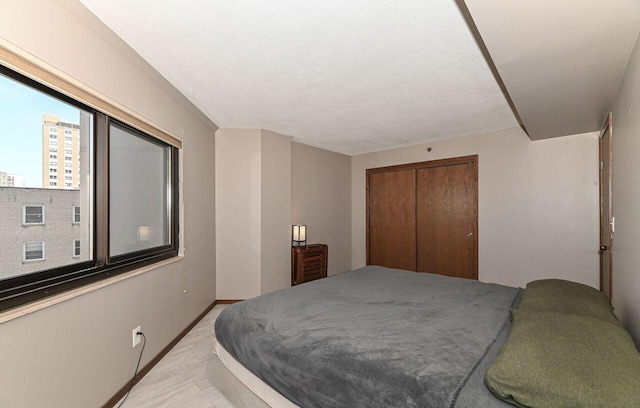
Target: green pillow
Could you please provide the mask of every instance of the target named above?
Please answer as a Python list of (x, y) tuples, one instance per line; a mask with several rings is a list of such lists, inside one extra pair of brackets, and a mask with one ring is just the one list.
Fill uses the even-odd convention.
[(557, 279), (546, 279), (535, 281), (528, 283), (524, 292), (518, 310), (552, 311), (579, 314), (608, 321), (614, 323), (619, 323), (614, 314), (608, 298), (601, 292), (589, 286), (578, 283)]
[(514, 405), (524, 407), (640, 407), (640, 356), (630, 336), (620, 325), (582, 315), (552, 312), (539, 312), (524, 310), (514, 310), (512, 328), (505, 343), (485, 376), (485, 384), (499, 398)]

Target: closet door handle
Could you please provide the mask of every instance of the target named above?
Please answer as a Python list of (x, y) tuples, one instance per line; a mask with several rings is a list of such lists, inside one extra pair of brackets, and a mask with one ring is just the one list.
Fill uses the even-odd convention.
[(473, 232), (469, 232), (467, 236), (469, 237), (473, 236)]

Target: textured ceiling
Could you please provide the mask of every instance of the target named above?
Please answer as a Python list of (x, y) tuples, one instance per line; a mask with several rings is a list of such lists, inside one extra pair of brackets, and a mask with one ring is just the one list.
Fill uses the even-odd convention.
[(497, 84), (454, 0), (359, 1), (313, 0), (238, 1), (202, 0), (163, 1), (153, 0), (80, 0), (220, 127), (260, 127), (291, 136), (299, 142), (350, 155), (415, 144), (438, 139), (519, 126)]

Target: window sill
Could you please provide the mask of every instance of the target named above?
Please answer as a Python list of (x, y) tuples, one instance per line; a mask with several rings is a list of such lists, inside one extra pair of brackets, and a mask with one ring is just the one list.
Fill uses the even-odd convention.
[(180, 261), (185, 258), (183, 256), (178, 256), (150, 265), (114, 276), (88, 285), (49, 297), (0, 313), (0, 324), (19, 318), (46, 308), (100, 289), (130, 278)]
[(32, 259), (26, 260), (28, 259), (23, 259), (22, 263), (25, 264), (35, 263), (39, 262), (43, 262), (47, 259), (43, 258), (40, 258), (36, 259)]

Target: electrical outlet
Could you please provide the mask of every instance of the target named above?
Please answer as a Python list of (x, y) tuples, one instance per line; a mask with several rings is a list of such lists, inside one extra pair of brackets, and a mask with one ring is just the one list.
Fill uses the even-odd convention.
[(135, 348), (141, 341), (141, 336), (136, 333), (141, 332), (141, 326), (136, 327), (138, 328), (133, 329), (132, 334), (132, 347)]

